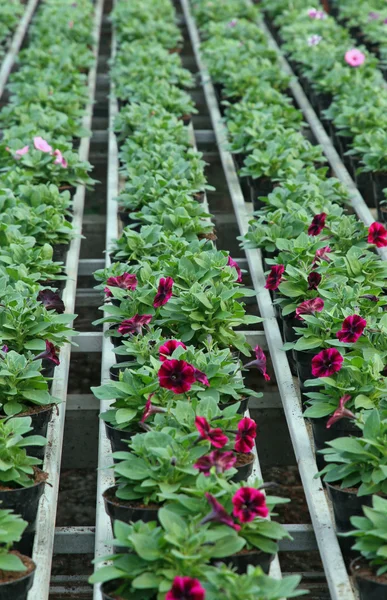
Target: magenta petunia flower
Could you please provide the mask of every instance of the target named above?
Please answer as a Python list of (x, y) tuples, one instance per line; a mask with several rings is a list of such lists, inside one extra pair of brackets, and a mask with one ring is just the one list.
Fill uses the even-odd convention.
[(266, 280), (265, 288), (272, 291), (277, 290), (282, 280), (282, 276), (285, 270), (284, 265), (275, 265), (272, 266), (269, 274)]
[(206, 492), (205, 495), (212, 509), (212, 510), (201, 522), (202, 525), (208, 522), (217, 522), (228, 526), (238, 531), (239, 531), (241, 527), (238, 524), (234, 523), (232, 516), (228, 514), (224, 507), (220, 504), (212, 494)]
[(151, 402), (151, 400), (154, 395), (154, 393), (153, 393), (149, 395), (149, 396), (144, 409), (143, 415), (141, 419), (141, 423), (144, 423), (148, 418), (150, 416), (153, 414), (160, 413), (165, 413), (166, 411), (165, 409), (154, 405)]
[(36, 150), (39, 150), (45, 153), (52, 153), (52, 148), (42, 137), (38, 136), (33, 138), (34, 146)]
[(54, 164), (56, 164), (60, 165), (64, 168), (68, 168), (68, 164), (66, 160), (59, 149), (56, 149), (53, 154), (57, 158), (54, 160)]
[(327, 422), (326, 427), (328, 429), (336, 422), (342, 419), (342, 418), (346, 418), (355, 419), (356, 417), (350, 410), (345, 408), (345, 404), (352, 398), (349, 394), (346, 394), (340, 398), (339, 402), (339, 406), (332, 415)]
[(235, 27), (236, 26), (238, 22), (237, 19), (233, 19), (229, 22), (228, 22), (227, 26), (231, 28)]
[(243, 523), (254, 521), (253, 520), (257, 517), (267, 518), (269, 511), (266, 502), (265, 496), (261, 491), (254, 488), (246, 487), (241, 487), (234, 495), (232, 499), (233, 507), (233, 515)]
[(309, 9), (308, 10), (308, 16), (313, 19), (320, 20), (322, 20), (326, 18), (326, 14), (324, 11), (316, 9), (317, 8), (311, 8)]
[(229, 254), (227, 265), (233, 268), (237, 271), (237, 277), (236, 282), (238, 283), (242, 283), (242, 273), (240, 268), (237, 262), (233, 260), (231, 256)]
[(245, 416), (238, 424), (238, 432), (236, 436), (235, 445), (234, 447), (235, 451), (243, 453), (249, 453), (254, 448), (257, 429), (256, 423), (251, 419)]
[(142, 315), (136, 314), (135, 316), (129, 319), (122, 321), (118, 328), (118, 332), (122, 335), (131, 334), (141, 334), (143, 327), (149, 324), (152, 319), (152, 315)]
[(181, 394), (189, 391), (195, 381), (195, 371), (193, 366), (182, 360), (170, 359), (172, 360), (165, 360), (162, 364), (158, 372), (158, 377), (160, 386), (170, 390), (177, 394)]
[(194, 368), (194, 372), (196, 381), (208, 387), (210, 386), (210, 384), (206, 374), (198, 369)]
[(315, 236), (319, 234), (324, 228), (327, 214), (323, 212), (323, 213), (315, 215), (312, 220), (311, 224), (309, 225), (307, 233), (311, 236)]
[(376, 12), (372, 11), (370, 11), (368, 15), (369, 20), (378, 20), (380, 18), (380, 14)]
[(44, 359), (51, 360), (54, 364), (59, 365), (60, 363), (59, 358), (58, 358), (54, 344), (47, 340), (45, 342), (46, 346), (46, 350), (35, 356), (33, 360)]
[(317, 290), (319, 284), (320, 284), (322, 277), (318, 272), (314, 271), (312, 271), (309, 275), (307, 280), (308, 282), (308, 290)]
[(264, 352), (260, 346), (255, 346), (254, 350), (256, 357), (256, 359), (245, 364), (243, 368), (249, 368), (254, 367), (258, 369), (264, 377), (265, 381), (270, 381), (270, 377), (266, 371), (266, 357)]
[(315, 34), (308, 37), (307, 42), (308, 46), (313, 47), (313, 46), (317, 46), (322, 40), (322, 36), (318, 35), (319, 34)]
[(371, 244), (375, 244), (378, 247), (387, 247), (387, 231), (385, 227), (381, 224), (377, 222), (373, 222), (369, 228), (367, 241)]
[(15, 158), (18, 159), (19, 159), (29, 151), (29, 146), (27, 145), (22, 148), (15, 151)]
[(324, 307), (324, 300), (318, 297), (313, 299), (304, 301), (296, 308), (295, 312), (298, 319), (303, 320), (301, 315), (306, 314), (312, 315), (316, 312), (321, 312)]
[(341, 342), (348, 343), (352, 343), (356, 342), (363, 333), (367, 323), (365, 319), (355, 314), (345, 318), (342, 324), (341, 330), (338, 331), (336, 335)]
[(176, 576), (173, 581), (172, 588), (168, 591), (166, 595), (165, 600), (204, 600), (206, 593), (204, 588), (200, 584), (199, 580), (193, 578)]
[(345, 54), (344, 58), (347, 64), (352, 67), (358, 67), (362, 65), (365, 61), (365, 55), (359, 50), (354, 48), (349, 50), (345, 53)]
[(4, 353), (8, 353), (9, 349), (10, 348), (6, 345), (3, 345), (1, 349), (2, 352)]
[[(121, 275), (115, 277), (113, 276), (108, 278), (106, 282), (107, 286), (116, 287), (127, 290), (133, 291), (137, 288), (138, 283), (136, 275), (125, 272)], [(111, 291), (110, 291), (109, 287), (105, 287), (104, 291), (107, 297), (111, 297), (112, 295)]]
[(205, 417), (197, 416), (195, 419), (195, 425), (198, 431), (201, 438), (207, 440), (216, 448), (222, 448), (228, 442), (228, 438), (223, 432), (220, 428), (211, 428), (209, 423)]
[(329, 348), (323, 350), (312, 358), (312, 375), (315, 377), (328, 377), (341, 370), (343, 362), (343, 357), (337, 349), (333, 348)]
[(320, 260), (323, 260), (327, 262), (330, 262), (331, 258), (327, 255), (333, 250), (328, 246), (324, 246), (326, 247), (321, 248), (316, 251), (314, 259), (313, 266), (314, 267), (318, 264)]
[(153, 306), (156, 308), (160, 307), (166, 304), (172, 296), (172, 292), (174, 281), (170, 276), (166, 278), (160, 278), (158, 289), (157, 293), (154, 299)]
[(160, 346), (159, 351), (159, 359), (162, 363), (163, 362), (172, 355), (175, 350), (179, 347), (184, 347), (182, 348), (186, 349), (186, 347), (184, 343), (180, 341), (171, 339), (172, 340), (167, 340)]
[(53, 310), (59, 314), (61, 314), (65, 311), (65, 307), (64, 303), (58, 293), (54, 292), (49, 289), (44, 289), (39, 291), (37, 298), (37, 301), (42, 303), (44, 307), (48, 310)]
[(222, 473), (234, 467), (237, 459), (234, 453), (230, 451), (222, 452), (218, 450), (214, 450), (208, 455), (200, 457), (194, 465), (194, 468), (198, 469), (200, 473), (202, 473), (206, 476), (210, 476), (210, 471), (212, 467), (215, 467), (216, 473)]

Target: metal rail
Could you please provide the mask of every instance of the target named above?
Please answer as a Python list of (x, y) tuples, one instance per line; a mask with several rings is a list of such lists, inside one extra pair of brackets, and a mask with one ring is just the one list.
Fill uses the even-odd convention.
[(14, 34), (9, 49), (2, 62), (0, 69), (0, 99), (3, 93), (10, 73), (15, 62), (16, 57), (22, 44), (33, 15), (40, 0), (29, 0), (26, 6), (24, 13)]
[[(289, 429), (311, 517), (332, 600), (354, 600), (355, 596), (348, 576), (337, 539), (330, 509), (320, 479), (314, 479), (317, 469), (313, 450), (301, 409), (300, 401), (296, 390), (285, 353), (282, 349), (283, 342), (275, 316), (269, 292), (264, 288), (265, 279), (260, 250), (245, 250), (261, 316), (264, 318), (264, 328)], [(227, 131), (222, 119), (212, 82), (201, 56), (199, 35), (189, 7), (188, 0), (180, 0), (199, 69), (203, 87), (215, 134), (224, 171), (229, 188), (239, 228), (242, 235), (248, 231), (249, 213), (242, 192), (232, 157), (228, 149)]]
[[(33, 550), (33, 559), (37, 565), (32, 589), (28, 595), (28, 600), (48, 600), (50, 583), (50, 575), (54, 542), (56, 512), (57, 506), (66, 406), (66, 401), (71, 349), (70, 343), (66, 345), (60, 352), (60, 364), (55, 371), (55, 375), (52, 386), (52, 394), (61, 401), (48, 426), (47, 443), (43, 469), (50, 475), (40, 502), (37, 517), (37, 527)], [(85, 185), (78, 185), (74, 198), (74, 209), (73, 222), (74, 230), (77, 235), (71, 242), (66, 261), (66, 270), (68, 277), (63, 294), (63, 300), (68, 313), (74, 312), (82, 227), (85, 193)], [(83, 121), (83, 126), (91, 130), (96, 82), (100, 32), (104, 0), (96, 0), (93, 31), (94, 43), (93, 53), (95, 61), (89, 72), (88, 82), (89, 102)], [(81, 139), (79, 150), (79, 158), (83, 161), (88, 159), (90, 146), (90, 137), (85, 137)]]

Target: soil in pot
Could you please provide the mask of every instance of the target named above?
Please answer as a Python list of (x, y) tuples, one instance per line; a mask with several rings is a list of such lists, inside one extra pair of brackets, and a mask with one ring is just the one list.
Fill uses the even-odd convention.
[(339, 485), (325, 482), (327, 493), (332, 503), (335, 519), (336, 527), (339, 532), (346, 532), (352, 529), (350, 521), (350, 516), (363, 516), (362, 506), (372, 506), (372, 495), (360, 496), (362, 497), (357, 496), (357, 489), (355, 488), (341, 489)]
[(236, 452), (237, 461), (234, 468), (237, 468), (237, 473), (232, 477), (232, 481), (236, 482), (243, 481), (247, 480), (252, 473), (253, 467), (254, 457), (253, 453), (242, 453)]
[(107, 489), (103, 494), (106, 512), (110, 518), (112, 523), (117, 520), (127, 523), (140, 520), (146, 522), (153, 521), (157, 521), (157, 513), (161, 505), (154, 503), (155, 504), (146, 505), (140, 502), (128, 501), (122, 500), (116, 497), (116, 491), (119, 486), (114, 486)]
[(34, 562), (28, 557), (18, 553), (15, 551), (11, 553), (18, 555), (27, 569), (28, 570), (20, 572), (8, 571), (4, 571), (0, 570), (0, 600), (26, 600), (28, 593), (32, 586), (36, 566)]
[(237, 572), (242, 574), (246, 573), (248, 565), (260, 566), (265, 573), (269, 574), (270, 565), (275, 555), (266, 553), (256, 549), (249, 550), (247, 549), (242, 549), (241, 551), (222, 560), (227, 564), (231, 563), (234, 568), (236, 568)]
[(354, 577), (359, 592), (360, 600), (386, 600), (387, 596), (387, 574), (378, 577), (372, 570), (364, 559), (361, 557), (351, 562), (350, 568), (351, 573)]
[(111, 444), (112, 452), (125, 451), (129, 451), (128, 444), (131, 438), (135, 433), (116, 428), (105, 422), (106, 434)]

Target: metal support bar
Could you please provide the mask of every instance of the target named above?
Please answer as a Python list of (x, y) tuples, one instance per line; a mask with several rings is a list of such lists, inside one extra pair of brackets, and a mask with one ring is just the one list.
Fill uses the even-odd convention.
[[(341, 553), (330, 511), (320, 479), (314, 479), (317, 468), (307, 429), (304, 421), (298, 396), (295, 389), (286, 354), (282, 349), (283, 343), (274, 312), (269, 292), (264, 288), (265, 280), (260, 251), (245, 250), (247, 257), (261, 315), (264, 319), (264, 327), (269, 348), (298, 465), (304, 488), (307, 501), (331, 595), (332, 600), (354, 600), (354, 595)], [(181, 0), (182, 5), (193, 48), (200, 71), (208, 107), (217, 141), (224, 171), (229, 188), (240, 232), (243, 236), (247, 232), (249, 217), (232, 157), (227, 149), (228, 145), (227, 132), (221, 116), (212, 81), (201, 57), (199, 34), (190, 12), (188, 0)]]
[(80, 259), (79, 264), (78, 276), (84, 276), (93, 275), (94, 271), (101, 269), (105, 267), (105, 259)]
[[(65, 417), (67, 388), (71, 348), (68, 343), (60, 352), (60, 365), (56, 369), (52, 387), (52, 394), (61, 401), (48, 426), (47, 443), (43, 469), (50, 475), (39, 505), (37, 520), (37, 527), (33, 550), (33, 559), (37, 566), (35, 571), (34, 584), (28, 595), (28, 600), (47, 600), (49, 595), (50, 576), (54, 539), (56, 514)], [(67, 257), (66, 270), (68, 278), (63, 295), (63, 300), (68, 313), (74, 312), (79, 259), (85, 194), (85, 186), (78, 186), (74, 198), (74, 213), (73, 224), (75, 232), (79, 234), (71, 242)], [(96, 0), (93, 31), (94, 43), (93, 51), (95, 60), (94, 64), (90, 70), (88, 80), (89, 102), (83, 121), (83, 125), (87, 130), (91, 128), (95, 92), (100, 31), (104, 0)], [(81, 161), (87, 160), (89, 155), (90, 137), (80, 139), (79, 157)]]

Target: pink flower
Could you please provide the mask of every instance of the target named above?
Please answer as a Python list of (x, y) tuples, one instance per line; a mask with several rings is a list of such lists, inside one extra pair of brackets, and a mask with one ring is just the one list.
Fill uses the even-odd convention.
[(271, 267), (271, 270), (266, 280), (265, 288), (272, 291), (277, 290), (282, 280), (282, 276), (285, 270), (284, 265), (275, 265)]
[(159, 351), (159, 361), (164, 362), (168, 357), (172, 355), (176, 348), (181, 347), (186, 348), (185, 344), (180, 341), (171, 339), (164, 342), (164, 344), (160, 346)]
[(228, 441), (228, 437), (224, 434), (220, 428), (212, 428), (206, 418), (198, 416), (195, 419), (195, 425), (198, 431), (201, 438), (207, 440), (216, 448), (222, 448)]
[(256, 357), (256, 359), (244, 365), (245, 368), (255, 367), (260, 371), (266, 381), (270, 381), (270, 377), (266, 371), (266, 357), (263, 350), (260, 346), (256, 346), (254, 350)]
[(170, 359), (172, 360), (165, 360), (162, 364), (158, 372), (158, 377), (160, 386), (170, 390), (177, 394), (181, 394), (189, 391), (195, 381), (194, 367), (188, 363), (182, 360)]
[(3, 345), (1, 349), (2, 352), (4, 353), (8, 353), (9, 349), (10, 348), (6, 345)]
[(341, 370), (343, 362), (343, 357), (337, 349), (333, 348), (323, 350), (318, 354), (313, 357), (312, 362), (312, 375), (315, 377), (328, 377)]
[(212, 467), (215, 467), (216, 473), (222, 473), (234, 467), (237, 459), (234, 453), (230, 451), (222, 452), (218, 450), (214, 450), (208, 455), (200, 457), (194, 465), (194, 468), (198, 469), (202, 473), (206, 476), (210, 476), (210, 471)]
[(236, 26), (238, 21), (236, 20), (238, 19), (233, 19), (226, 25), (231, 28), (232, 28)]
[(154, 299), (153, 306), (156, 308), (160, 307), (166, 304), (172, 295), (172, 290), (174, 282), (170, 276), (166, 278), (162, 278), (160, 279), (157, 293)]
[(314, 216), (310, 225), (307, 232), (309, 236), (315, 236), (319, 234), (324, 228), (327, 214), (323, 212), (323, 213)]
[(298, 319), (303, 320), (301, 316), (303, 314), (307, 314), (312, 315), (316, 312), (321, 312), (324, 307), (324, 300), (318, 297), (317, 298), (309, 300), (304, 301), (297, 307), (295, 312)]
[(327, 262), (330, 262), (331, 258), (327, 255), (331, 252), (331, 248), (328, 246), (324, 246), (326, 247), (321, 248), (316, 251), (314, 259), (313, 266), (314, 267), (318, 264), (320, 260), (323, 260)]
[(362, 65), (365, 61), (365, 56), (360, 50), (353, 48), (355, 49), (348, 50), (345, 54), (344, 58), (348, 65), (352, 67), (358, 67)]
[(377, 222), (373, 222), (369, 228), (367, 241), (371, 244), (375, 244), (378, 247), (387, 247), (387, 231), (383, 225)]
[(122, 335), (131, 334), (141, 334), (143, 327), (149, 324), (152, 319), (152, 315), (142, 315), (136, 314), (135, 316), (129, 319), (122, 321), (118, 328), (118, 332)]
[(153, 393), (149, 395), (141, 420), (141, 423), (144, 423), (148, 418), (150, 416), (153, 414), (160, 413), (166, 413), (165, 409), (156, 406), (151, 403), (151, 400), (154, 395), (154, 393)]
[(65, 310), (65, 306), (62, 300), (58, 294), (49, 289), (44, 289), (39, 291), (37, 298), (37, 301), (42, 303), (46, 310), (53, 310), (59, 314), (62, 314)]
[(324, 11), (318, 10), (316, 8), (312, 8), (308, 10), (308, 16), (313, 19), (320, 20), (322, 20), (326, 18), (326, 14)]
[(321, 274), (317, 273), (316, 271), (312, 271), (309, 275), (307, 280), (308, 282), (308, 290), (317, 290), (318, 286), (320, 283), (322, 278)]
[(74, 26), (74, 21), (72, 20), (70, 20), (68, 24), (68, 25), (71, 30)]
[(237, 283), (241, 283), (242, 281), (242, 273), (240, 268), (237, 262), (233, 260), (231, 256), (229, 254), (227, 265), (233, 268), (237, 271), (237, 277), (236, 281)]
[(249, 453), (254, 448), (256, 435), (257, 426), (255, 422), (251, 419), (245, 416), (238, 424), (238, 432), (236, 436), (235, 444), (234, 448), (236, 452), (245, 453)]
[(193, 578), (176, 576), (173, 581), (172, 588), (168, 591), (166, 595), (165, 600), (204, 600), (206, 593), (204, 589), (200, 584), (199, 580)]
[(198, 369), (194, 368), (194, 373), (196, 381), (208, 387), (210, 386), (210, 384), (206, 374)]
[(22, 148), (15, 151), (15, 158), (19, 159), (21, 157), (27, 153), (28, 153), (29, 149), (29, 146), (27, 145)]
[(307, 42), (308, 46), (312, 47), (317, 45), (322, 41), (322, 37), (320, 35), (316, 34), (309, 36)]
[(68, 164), (64, 157), (59, 149), (56, 149), (53, 154), (56, 156), (54, 163), (55, 164), (61, 165), (63, 168), (67, 168)]
[[(127, 290), (133, 291), (137, 288), (138, 283), (136, 275), (125, 272), (121, 275), (114, 277), (114, 276), (107, 278), (107, 286), (116, 287)], [(104, 291), (107, 297), (111, 297), (112, 295), (111, 291), (110, 291), (109, 287), (105, 287)]]
[(345, 404), (352, 398), (349, 394), (346, 394), (340, 398), (339, 402), (339, 406), (332, 415), (327, 422), (326, 427), (328, 429), (336, 422), (344, 418), (351, 418), (356, 419), (355, 415), (348, 409), (345, 408)]
[(52, 361), (54, 364), (59, 365), (60, 363), (59, 359), (56, 353), (56, 349), (54, 345), (54, 344), (47, 340), (45, 342), (46, 346), (46, 350), (35, 356), (33, 360), (43, 359), (47, 359)]
[(212, 509), (212, 510), (201, 522), (202, 525), (208, 522), (217, 522), (228, 526), (232, 528), (237, 531), (239, 531), (241, 527), (238, 524), (234, 523), (232, 516), (228, 514), (224, 507), (220, 504), (212, 494), (206, 492), (205, 495)]
[(352, 343), (356, 342), (363, 333), (367, 323), (365, 319), (355, 314), (344, 319), (341, 329), (337, 332), (337, 336), (340, 341), (346, 343)]
[(380, 14), (373, 11), (370, 11), (368, 15), (370, 21), (371, 20), (378, 20), (380, 18)]
[(45, 153), (52, 153), (52, 148), (42, 137), (38, 136), (33, 139), (35, 149), (41, 151)]
[(264, 518), (268, 517), (269, 511), (266, 502), (265, 496), (261, 491), (254, 488), (246, 487), (241, 487), (234, 495), (232, 499), (233, 507), (233, 515), (243, 523), (250, 522), (254, 520), (258, 516)]

